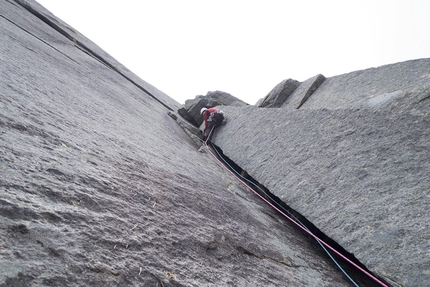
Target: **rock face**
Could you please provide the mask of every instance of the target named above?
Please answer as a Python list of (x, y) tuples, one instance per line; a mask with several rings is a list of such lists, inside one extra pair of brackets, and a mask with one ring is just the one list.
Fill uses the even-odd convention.
[(421, 59), (359, 71), (326, 79), (301, 107), (284, 112), (280, 109), (262, 109), (254, 107), (223, 108), (229, 118), (229, 123), (218, 130), (213, 139), (229, 157), (278, 197), (303, 215), (330, 237), (355, 256), (368, 268), (394, 286), (428, 286), (430, 282), (430, 257), (428, 253), (430, 249), (430, 216), (427, 210), (430, 203), (429, 191), (430, 181), (430, 59)]
[[(308, 99), (301, 108), (314, 109), (362, 109), (374, 106), (371, 101), (383, 95), (396, 92), (396, 97), (405, 97), (409, 98), (410, 94), (416, 95), (414, 101), (418, 102), (417, 109), (426, 102), (420, 98), (426, 97), (430, 84), (429, 59), (416, 60), (357, 71), (333, 77), (327, 78), (324, 82)], [(378, 111), (378, 106), (374, 108)]]
[[(198, 153), (194, 142), (168, 114), (181, 106), (159, 90), (137, 77), (90, 41), (35, 2), (21, 1), (0, 1), (0, 156), (0, 286), (301, 286), (350, 286), (349, 282), (317, 247), (316, 243), (282, 218), (272, 209), (243, 187), (208, 154)], [(234, 111), (244, 108), (230, 107)]]
[[(352, 286), (312, 239), (282, 217), (243, 186), (207, 153), (196, 153), (196, 130), (175, 113), (181, 106), (161, 91), (139, 78), (78, 32), (32, 0), (0, 1), (0, 156), (0, 286)], [(288, 80), (273, 90), (275, 97), (268, 98), (263, 106), (281, 108), (263, 109), (248, 105), (223, 92), (214, 92), (186, 103), (192, 120), (198, 121), (200, 107), (222, 105), (230, 121), (216, 131), (213, 140), (228, 156), (273, 193), (304, 216), (376, 274), (394, 286), (428, 286), (430, 282), (429, 266), (430, 234), (428, 209), (430, 180), (430, 59), (422, 59), (359, 71), (325, 79), (321, 74), (302, 83)], [(354, 276), (360, 286), (380, 286), (367, 278)]]
[(285, 80), (284, 80), (273, 88), (269, 93), (262, 101), (262, 102), (257, 105), (259, 107), (274, 108), (281, 107), (283, 104), (288, 98), (296, 89), (300, 84), (301, 83), (297, 81), (292, 79), (287, 79)]

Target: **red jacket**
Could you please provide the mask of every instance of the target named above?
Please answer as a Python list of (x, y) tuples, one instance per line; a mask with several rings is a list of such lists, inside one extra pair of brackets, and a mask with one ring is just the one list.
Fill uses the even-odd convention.
[(218, 109), (214, 108), (209, 108), (203, 112), (202, 116), (205, 123), (205, 126), (204, 131), (206, 131), (208, 127), (208, 121), (213, 113), (217, 113), (218, 111)]

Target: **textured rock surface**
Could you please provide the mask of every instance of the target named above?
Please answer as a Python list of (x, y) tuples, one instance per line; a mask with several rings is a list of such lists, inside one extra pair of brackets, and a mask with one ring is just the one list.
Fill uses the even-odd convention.
[(273, 108), (277, 108), (282, 106), (283, 104), (288, 98), (296, 89), (300, 84), (300, 82), (292, 79), (287, 79), (285, 80), (284, 80), (273, 88), (269, 93), (262, 101), (262, 102), (257, 104), (258, 107)]
[(301, 108), (318, 109), (324, 108), (329, 109), (360, 109), (369, 107), (372, 99), (381, 95), (398, 91), (416, 95), (412, 100), (419, 101), (419, 97), (426, 97), (426, 91), (430, 86), (430, 61), (427, 59), (416, 60), (357, 71), (333, 77), (327, 78), (304, 104)]
[(195, 143), (196, 147), (200, 147), (203, 143), (202, 138), (202, 133), (200, 129), (196, 127), (186, 120), (177, 114), (173, 112), (168, 112), (169, 116), (177, 122), (177, 123), (185, 132), (192, 140)]
[(32, 1), (0, 1), (0, 157), (0, 286), (351, 286), (328, 258), (315, 248), (316, 244), (281, 218), (248, 191), (244, 189), (207, 154), (198, 153), (192, 140), (167, 113), (179, 107), (178, 103), (134, 75), (87, 39)]
[(281, 113), (279, 109), (262, 109), (253, 107), (237, 108), (223, 108), (229, 117), (229, 123), (218, 131), (213, 140), (233, 160), (272, 192), (306, 217), (329, 236), (354, 255), (371, 270), (396, 286), (428, 286), (430, 282), (430, 235), (428, 207), (430, 203), (429, 191), (430, 183), (430, 59), (422, 59), (356, 72), (327, 79), (300, 109)]

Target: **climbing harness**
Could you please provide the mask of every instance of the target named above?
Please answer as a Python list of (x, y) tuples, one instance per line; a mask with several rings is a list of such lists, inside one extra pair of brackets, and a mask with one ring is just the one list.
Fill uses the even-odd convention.
[[(349, 263), (372, 279), (382, 286), (387, 287), (389, 286), (362, 268), (335, 249), (315, 235), (301, 222), (293, 215), (287, 210), (278, 204), (277, 205), (285, 211), (281, 210), (272, 203), (275, 202), (272, 198), (257, 185), (251, 181), (245, 178), (241, 175), (225, 161), (214, 146), (209, 140), (214, 128), (213, 126), (207, 138), (203, 143), (201, 148), (205, 147), (213, 157), (235, 177), (250, 190), (257, 195), (286, 218), (303, 230), (315, 239), (332, 260), (338, 267), (347, 278), (357, 287), (359, 286), (342, 268), (326, 248), (330, 249), (331, 251), (335, 253)], [(246, 183), (242, 179), (247, 181), (256, 187), (261, 191), (268, 197), (270, 198), (272, 202), (267, 199), (252, 188)], [(208, 143), (210, 143), (213, 150), (218, 154), (216, 155), (208, 148)], [(224, 163), (219, 160), (220, 157), (224, 162)], [(232, 169), (235, 173), (231, 172)], [(230, 169), (225, 166), (227, 165)]]

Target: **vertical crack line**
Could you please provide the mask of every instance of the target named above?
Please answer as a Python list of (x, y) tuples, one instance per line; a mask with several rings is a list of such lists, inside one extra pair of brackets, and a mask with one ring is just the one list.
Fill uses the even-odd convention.
[(0, 15), (0, 16), (12, 24), (19, 28), (33, 37), (37, 39), (53, 49), (64, 56), (76, 63), (79, 64), (78, 62), (77, 62), (72, 58), (65, 54), (61, 51), (49, 43), (25, 29), (3, 15)]
[[(123, 77), (137, 87), (142, 91), (171, 111), (173, 111), (173, 109), (159, 99), (149, 91), (142, 86), (138, 84), (130, 78), (123, 73), (117, 68), (108, 61), (98, 54), (90, 49), (86, 45), (79, 41), (68, 33), (63, 29), (29, 5), (27, 3), (23, 3), (19, 0), (14, 0), (32, 14), (41, 20), (49, 26), (74, 43), (80, 50), (85, 52), (92, 57), (96, 59)], [(47, 42), (41, 40), (45, 43)]]
[[(365, 286), (381, 286), (381, 282), (385, 286), (390, 286), (387, 282), (374, 274), (352, 254), (347, 251), (339, 244), (324, 233), (305, 217), (268, 190), (266, 187), (253, 178), (244, 170), (228, 157), (224, 155), (223, 151), (219, 147), (212, 143), (210, 143), (220, 160), (220, 162), (228, 169), (242, 179), (244, 179), (247, 183), (243, 182), (248, 187), (258, 194), (271, 205), (279, 207), (281, 209), (274, 208), (278, 210), (282, 209), (284, 211), (293, 219), (297, 225), (300, 225), (306, 229), (315, 236), (314, 239), (318, 238), (317, 242), (321, 241), (330, 246), (337, 252), (348, 259), (346, 260), (339, 255), (327, 253), (330, 257), (332, 256), (343, 263), (344, 267), (348, 267), (348, 273), (364, 283)], [(360, 272), (359, 267), (372, 276), (363, 277), (364, 273)], [(348, 260), (352, 261), (357, 267), (353, 266)], [(375, 281), (372, 277), (377, 278), (380, 282)], [(343, 269), (338, 264), (338, 266), (342, 272)], [(332, 258), (331, 258), (335, 264), (337, 262)], [(344, 273), (349, 279), (349, 275)]]

